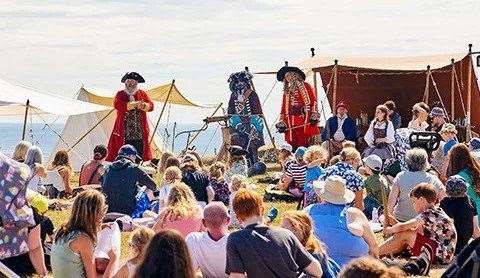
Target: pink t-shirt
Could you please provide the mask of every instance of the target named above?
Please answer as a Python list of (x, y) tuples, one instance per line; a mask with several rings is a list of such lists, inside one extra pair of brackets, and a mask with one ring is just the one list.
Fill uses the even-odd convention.
[(192, 232), (199, 232), (204, 230), (204, 228), (202, 222), (202, 217), (200, 216), (195, 216), (193, 217), (192, 217), (180, 220), (170, 221), (166, 221), (163, 226), (163, 229), (170, 229), (178, 231), (182, 236), (184, 238), (189, 234)]

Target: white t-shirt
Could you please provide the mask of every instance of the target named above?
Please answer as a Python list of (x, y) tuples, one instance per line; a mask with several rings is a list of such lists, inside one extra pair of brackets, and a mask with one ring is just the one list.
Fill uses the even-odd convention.
[(160, 201), (164, 201), (166, 202), (168, 198), (168, 196), (171, 190), (172, 186), (172, 185), (168, 183), (164, 183), (159, 189), (158, 194), (158, 198)]
[(224, 237), (217, 241), (211, 239), (207, 232), (192, 232), (186, 237), (186, 241), (191, 257), (193, 266), (195, 270), (199, 268), (204, 278), (205, 277), (212, 278), (229, 277), (225, 274), (226, 262), (226, 246), (228, 237), (228, 233)]

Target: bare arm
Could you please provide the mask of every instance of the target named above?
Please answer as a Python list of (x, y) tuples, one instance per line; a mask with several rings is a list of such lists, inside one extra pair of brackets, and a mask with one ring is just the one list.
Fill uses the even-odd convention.
[(114, 267), (118, 258), (113, 249), (111, 249), (108, 254), (109, 258), (110, 259), (108, 264), (103, 275), (103, 278), (108, 278), (113, 277), (114, 273), (113, 274), (114, 268)]
[(29, 250), (28, 254), (31, 262), (34, 267), (37, 274), (42, 277), (46, 277), (48, 272), (45, 265), (44, 255), (43, 250), (40, 233), (41, 231), (40, 225), (37, 225), (29, 232), (28, 237), (28, 244)]
[(472, 235), (475, 240), (476, 238), (480, 237), (480, 230), (478, 220), (478, 216), (474, 216), (473, 219), (473, 235)]
[[(369, 222), (364, 213), (359, 210), (355, 208), (349, 208), (347, 211), (347, 220), (349, 223), (348, 227), (349, 229), (355, 225), (350, 225), (351, 223), (360, 224), (361, 226), (356, 228), (360, 228), (362, 233), (360, 235), (365, 241), (369, 247), (369, 254), (374, 257), (378, 257), (378, 244), (376, 240), (375, 236), (369, 224)], [(357, 234), (352, 231), (352, 233)]]
[(364, 209), (364, 191), (361, 189), (355, 192), (354, 206), (360, 210), (363, 211)]
[(95, 264), (94, 252), (94, 248), (92, 243), (90, 239), (85, 235), (81, 235), (70, 243), (70, 247), (75, 253), (79, 253), (82, 260), (87, 278), (96, 278), (97, 276)]
[(207, 186), (206, 188), (208, 199), (208, 203), (213, 202), (215, 194), (215, 193), (212, 186)]
[(283, 175), (279, 182), (276, 189), (286, 191), (288, 188), (293, 179), (292, 177), (285, 175)]
[(398, 185), (394, 184), (393, 185), (390, 192), (390, 193), (388, 197), (388, 211), (390, 215), (391, 215), (397, 202), (400, 192)]
[(321, 276), (322, 278), (323, 272), (320, 264), (317, 260), (313, 260), (303, 271), (311, 276), (320, 278)]
[(116, 278), (127, 278), (129, 277), (129, 273), (128, 268), (126, 264), (124, 264), (116, 273), (113, 277)]
[(401, 231), (415, 230), (419, 228), (422, 225), (423, 221), (415, 218), (408, 221), (402, 223), (398, 223), (391, 227), (385, 229), (385, 234), (389, 235), (394, 233), (403, 232)]

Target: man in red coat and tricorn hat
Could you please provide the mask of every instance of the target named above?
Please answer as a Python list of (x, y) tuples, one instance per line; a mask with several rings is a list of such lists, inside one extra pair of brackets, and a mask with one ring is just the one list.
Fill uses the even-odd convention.
[(280, 115), (280, 121), (276, 124), (277, 130), (281, 133), (285, 133), (285, 140), (295, 149), (301, 146), (306, 147), (313, 143), (317, 140), (320, 131), (318, 126), (319, 118), (319, 114), (317, 110), (317, 98), (310, 84), (305, 82), (306, 76), (299, 68), (295, 67), (283, 66), (277, 73), (277, 80), (283, 82), (284, 86), (282, 104)]
[(125, 88), (117, 93), (114, 99), (114, 107), (117, 111), (117, 115), (110, 139), (108, 145), (108, 152), (107, 161), (113, 161), (116, 157), (121, 146), (128, 144), (133, 145), (144, 162), (152, 159), (152, 153), (149, 142), (150, 137), (148, 121), (146, 112), (153, 111), (154, 107), (153, 103), (148, 95), (144, 91), (137, 88), (139, 83), (144, 83), (145, 81), (141, 75), (135, 72), (127, 72), (120, 81), (125, 84)]

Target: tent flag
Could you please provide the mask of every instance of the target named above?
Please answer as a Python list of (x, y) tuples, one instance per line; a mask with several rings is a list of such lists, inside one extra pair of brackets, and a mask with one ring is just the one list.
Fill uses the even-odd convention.
[[(85, 89), (89, 94), (89, 98), (90, 102), (106, 106), (113, 107), (113, 99), (116, 93), (103, 93), (99, 91), (95, 91), (87, 89)], [(159, 102), (164, 103), (171, 85), (171, 83), (168, 83), (145, 91), (150, 96), (151, 100)], [(183, 96), (176, 86), (174, 84), (171, 94), (169, 98), (168, 103), (172, 104), (176, 104), (185, 106), (200, 107), (207, 107), (199, 105), (193, 103)]]
[(101, 105), (85, 102), (49, 93), (25, 86), (11, 83), (0, 79), (0, 116), (20, 115), (24, 115), (27, 99), (30, 103), (30, 106), (40, 113), (46, 113), (64, 116), (75, 115), (99, 111), (108, 110), (109, 108)]

